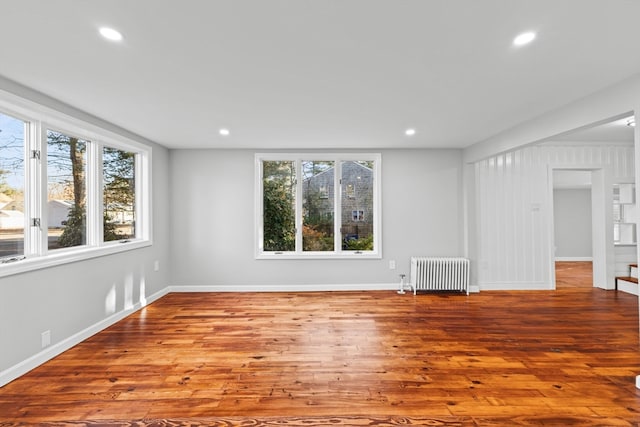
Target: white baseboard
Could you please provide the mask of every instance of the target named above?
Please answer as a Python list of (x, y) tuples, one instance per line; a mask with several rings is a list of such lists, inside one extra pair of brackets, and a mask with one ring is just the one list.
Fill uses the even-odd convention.
[(395, 290), (399, 289), (399, 283), (378, 283), (376, 284), (327, 284), (283, 285), (239, 285), (235, 286), (229, 285), (219, 285), (197, 286), (190, 285), (178, 286), (169, 286), (169, 292), (311, 292), (334, 291), (363, 291), (386, 290)]
[(566, 262), (580, 262), (587, 261), (591, 262), (593, 261), (593, 257), (555, 257), (555, 261)]
[(99, 332), (114, 324), (147, 305), (160, 298), (168, 293), (168, 287), (146, 298), (144, 303), (140, 302), (136, 303), (132, 308), (123, 310), (108, 317), (69, 337), (46, 348), (29, 358), (7, 369), (0, 372), (0, 387), (5, 385), (78, 344)]
[(506, 291), (529, 290), (553, 290), (551, 284), (544, 282), (488, 282), (486, 283), (480, 283), (478, 288), (482, 291)]
[[(169, 286), (169, 292), (321, 292), (344, 291), (397, 291), (399, 288), (399, 283), (380, 283), (378, 284), (348, 284), (320, 285), (316, 284), (312, 285), (241, 285), (235, 286), (225, 285), (197, 286), (199, 285)], [(471, 285), (469, 293), (480, 293), (480, 287), (476, 285)], [(405, 284), (405, 292), (411, 292), (409, 284)]]

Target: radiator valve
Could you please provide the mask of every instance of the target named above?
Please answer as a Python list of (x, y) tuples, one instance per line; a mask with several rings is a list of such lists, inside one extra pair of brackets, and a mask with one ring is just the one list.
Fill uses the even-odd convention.
[(405, 289), (404, 291), (405, 283), (405, 274), (401, 274), (399, 275), (400, 279), (400, 283), (399, 287), (398, 294), (405, 294)]

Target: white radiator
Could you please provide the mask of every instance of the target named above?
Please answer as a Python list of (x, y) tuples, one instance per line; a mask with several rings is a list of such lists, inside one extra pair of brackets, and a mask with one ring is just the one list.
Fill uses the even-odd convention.
[(445, 291), (449, 292), (454, 291), (469, 293), (469, 278), (470, 262), (467, 258), (453, 257), (411, 257), (411, 272), (410, 283), (415, 295), (417, 291)]

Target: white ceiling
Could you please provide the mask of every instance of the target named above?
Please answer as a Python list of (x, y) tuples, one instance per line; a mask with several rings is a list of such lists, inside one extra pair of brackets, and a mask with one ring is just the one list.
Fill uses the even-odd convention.
[[(466, 147), (549, 110), (554, 109), (640, 72), (640, 55), (632, 49), (640, 42), (640, 0), (155, 0), (2, 0), (0, 11), (0, 75), (30, 87), (170, 148), (339, 148)], [(120, 44), (105, 41), (96, 33), (99, 26), (111, 26), (123, 32), (125, 39)], [(514, 49), (510, 42), (519, 32), (534, 30), (539, 35), (532, 45)], [(418, 130), (414, 137), (406, 137), (403, 131), (410, 126)], [(220, 127), (231, 129), (227, 138), (217, 134)]]
[(590, 127), (586, 129), (577, 130), (558, 138), (553, 138), (556, 140), (579, 141), (598, 142), (624, 142), (633, 143), (634, 139), (634, 128), (628, 125), (628, 121), (633, 117), (629, 116), (621, 119), (615, 120), (596, 126)]

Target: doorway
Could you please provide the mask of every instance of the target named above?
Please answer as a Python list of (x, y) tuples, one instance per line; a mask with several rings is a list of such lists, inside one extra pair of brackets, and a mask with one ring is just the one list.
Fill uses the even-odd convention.
[[(635, 169), (633, 165), (634, 151), (634, 129), (627, 124), (629, 116), (620, 116), (607, 123), (584, 128), (552, 139), (562, 147), (582, 147), (581, 151), (573, 152), (572, 156), (566, 156), (555, 165), (549, 164), (549, 192), (553, 207), (551, 215), (551, 238), (553, 242), (549, 252), (553, 255), (551, 260), (552, 288), (557, 289), (555, 261), (588, 261), (590, 256), (592, 260), (592, 286), (604, 289), (614, 289), (618, 265), (622, 259), (618, 254), (619, 250), (614, 243), (614, 185), (625, 182), (633, 182), (635, 178)], [(569, 215), (569, 225), (555, 224), (563, 220), (557, 217), (555, 191), (560, 188), (574, 190), (574, 203), (582, 206)], [(565, 227), (582, 227), (582, 231), (566, 232), (572, 235), (572, 247), (563, 246), (562, 233)], [(578, 191), (581, 190), (582, 198), (576, 199)], [(591, 197), (590, 205), (587, 198), (588, 193)], [(563, 277), (565, 271), (556, 273)], [(589, 222), (591, 234), (589, 241)], [(590, 212), (591, 220), (587, 219)], [(587, 252), (590, 245), (591, 253)], [(579, 275), (586, 274), (583, 270)]]
[(554, 235), (555, 289), (576, 288), (589, 288), (594, 286), (593, 273), (593, 263), (592, 182), (592, 170), (564, 169), (553, 169), (553, 213)]

